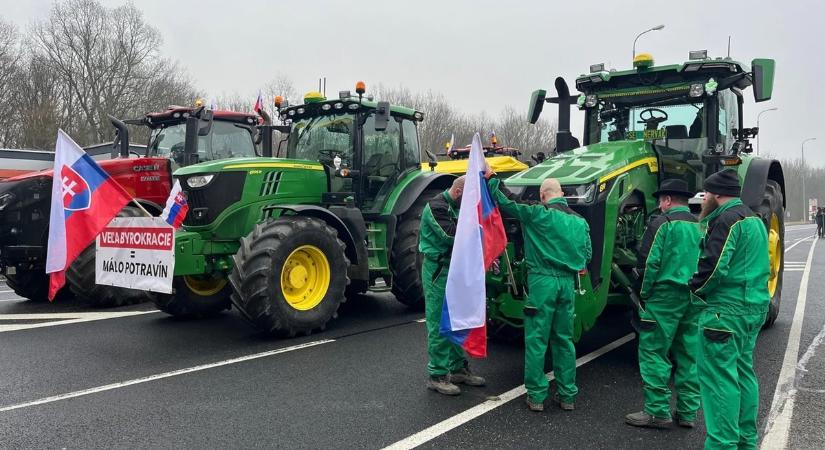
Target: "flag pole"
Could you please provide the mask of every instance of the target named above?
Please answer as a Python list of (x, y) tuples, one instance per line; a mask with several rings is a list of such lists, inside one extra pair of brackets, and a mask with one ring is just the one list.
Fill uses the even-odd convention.
[(143, 211), (144, 214), (148, 217), (153, 217), (153, 215), (146, 210), (135, 198), (132, 198), (132, 203), (134, 203), (139, 209)]

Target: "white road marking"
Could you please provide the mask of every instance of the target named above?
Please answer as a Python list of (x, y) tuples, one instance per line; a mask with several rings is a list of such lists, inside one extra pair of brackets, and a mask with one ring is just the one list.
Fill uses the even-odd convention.
[(213, 363), (205, 364), (135, 379), (67, 393), (43, 398), (37, 400), (1, 407), (0, 412), (5, 412), (59, 401), (88, 395), (154, 381), (162, 379), (214, 368), (262, 358), (329, 343), (336, 341), (333, 339), (326, 339), (268, 351), (225, 360)]
[[(523, 384), (498, 396), (499, 400), (488, 400), (406, 438), (386, 447), (385, 450), (401, 450), (411, 449), (428, 442), (448, 432), (525, 394), (526, 390)], [(634, 334), (629, 334), (604, 346), (576, 360), (576, 367), (579, 367), (633, 340)], [(550, 381), (555, 378), (552, 371), (546, 375)]]
[(815, 238), (815, 236), (809, 236), (802, 239), (785, 249), (785, 253), (786, 253), (801, 243), (806, 241), (812, 238)]
[(413, 322), (421, 323), (425, 323), (426, 322), (426, 318), (422, 318), (421, 319), (417, 319)]
[(781, 371), (778, 378), (760, 449), (770, 450), (787, 448), (789, 431), (795, 402), (795, 383), (802, 325), (803, 324), (812, 259), (818, 238), (815, 238), (810, 248), (806, 262), (806, 266), (801, 279), (793, 320), (789, 334)]
[(0, 325), (0, 332), (6, 332), (62, 325), (108, 319), (135, 316), (160, 312), (157, 310), (150, 310), (148, 311), (99, 312), (54, 313), (32, 314), (0, 314), (0, 321), (5, 320), (9, 321), (14, 320), (50, 320), (47, 322), (37, 323)]
[(0, 294), (5, 293), (12, 293), (15, 291), (11, 290), (0, 290)]

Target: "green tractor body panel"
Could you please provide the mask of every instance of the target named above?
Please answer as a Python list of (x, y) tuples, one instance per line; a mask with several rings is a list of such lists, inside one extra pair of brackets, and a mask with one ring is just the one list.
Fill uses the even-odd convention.
[[(571, 95), (563, 78), (556, 78), (557, 97), (549, 99), (543, 89), (534, 91), (529, 103), (528, 122), (536, 123), (545, 102), (559, 104), (559, 121), (556, 152), (544, 162), (507, 178), (505, 184), (521, 201), (539, 201), (539, 187), (546, 178), (557, 178), (570, 207), (589, 222), (593, 254), (591, 262), (579, 277), (575, 304), (574, 339), (593, 326), (606, 305), (633, 305), (639, 300), (634, 288), (639, 246), (649, 219), (658, 212), (656, 199), (652, 195), (665, 178), (678, 178), (686, 181), (692, 191), (701, 192), (704, 178), (720, 169), (731, 168), (737, 172), (743, 187), (742, 199), (760, 215), (774, 235), (781, 234), (784, 199), (784, 178), (779, 162), (753, 157), (749, 141), (759, 130), (744, 128), (742, 110), (744, 103), (741, 92), (753, 84), (757, 101), (768, 100), (773, 89), (774, 60), (755, 59), (753, 73), (746, 65), (728, 58), (704, 58), (679, 64), (653, 66), (651, 59), (631, 70), (594, 72), (577, 78), (576, 86), (581, 93)], [(499, 267), (488, 273), (488, 315), (495, 328), (521, 327), (527, 282), (519, 225), (510, 219), (504, 219), (510, 243)], [(585, 119), (582, 145), (570, 138), (569, 111), (570, 106), (583, 110)], [(772, 264), (781, 289), (782, 240), (778, 237), (772, 251)], [(689, 203), (697, 214), (701, 200), (698, 196)], [(777, 290), (771, 307), (778, 310), (779, 294)]]

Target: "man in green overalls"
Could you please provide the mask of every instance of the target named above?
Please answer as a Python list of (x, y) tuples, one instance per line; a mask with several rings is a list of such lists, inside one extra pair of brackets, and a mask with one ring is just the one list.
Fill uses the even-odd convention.
[(693, 196), (684, 180), (664, 180), (655, 194), (662, 214), (652, 220), (645, 232), (639, 253), (638, 268), (642, 273), (640, 296), (646, 303), (640, 315), (638, 357), (645, 398), (645, 410), (626, 415), (626, 424), (644, 427), (665, 427), (672, 423), (670, 404), (671, 392), (669, 388), (672, 366), (669, 356), (671, 352), (676, 367), (674, 382), (677, 394), (676, 414), (679, 426), (693, 428), (700, 399), (696, 360), (698, 349), (698, 308), (692, 306), (688, 282), (696, 269), (699, 253), (700, 229), (696, 219), (690, 212), (687, 201)]
[(446, 395), (458, 395), (461, 391), (457, 384), (466, 384), (472, 386), (484, 386), (485, 379), (471, 373), (463, 349), (442, 336), (439, 332), (446, 287), (449, 264), (456, 230), (458, 213), (465, 180), (463, 176), (456, 179), (449, 190), (440, 193), (431, 199), (422, 211), (419, 241), (419, 251), (423, 254), (422, 269), (422, 283), (424, 287), (426, 324), (428, 334), (429, 376), (427, 388)]
[(700, 244), (701, 254), (697, 271), (688, 283), (695, 296), (693, 300), (704, 307), (699, 319), (700, 343), (698, 361), (698, 371), (707, 432), (705, 449), (755, 449), (757, 443), (758, 384), (753, 368), (753, 352), (758, 334), (764, 323), (770, 300), (768, 289), (769, 267), (768, 235), (762, 220), (739, 199), (741, 188), (737, 173), (731, 170), (724, 170), (707, 177), (704, 186), (706, 193), (702, 207), (702, 222), (708, 228)]
[(573, 410), (575, 398), (578, 392), (575, 382), (576, 372), (576, 355), (573, 340), (573, 328), (575, 281), (578, 272), (584, 269), (592, 254), (588, 223), (570, 209), (563, 195), (559, 182), (555, 179), (545, 179), (540, 188), (540, 204), (520, 204), (510, 199), (512, 195), (500, 184), (500, 180), (493, 178), (488, 184), (501, 213), (520, 220), (525, 244), (525, 260), (528, 273), (528, 297), (524, 308), (525, 354), (525, 366), (524, 373), (528, 408), (533, 411), (543, 411), (549, 385), (544, 371), (548, 340), (551, 348), (557, 392), (553, 399), (565, 410)]

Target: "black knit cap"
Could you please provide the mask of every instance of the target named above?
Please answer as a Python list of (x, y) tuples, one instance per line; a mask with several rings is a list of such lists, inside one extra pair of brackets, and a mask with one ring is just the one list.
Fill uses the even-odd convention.
[(690, 198), (694, 196), (694, 193), (689, 190), (687, 182), (677, 179), (665, 179), (660, 185), (659, 190), (651, 194), (656, 198), (662, 195), (673, 195), (686, 198)]
[(725, 169), (709, 176), (704, 183), (704, 190), (713, 194), (734, 197), (739, 197), (741, 193), (741, 187), (737, 173), (733, 170)]

